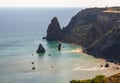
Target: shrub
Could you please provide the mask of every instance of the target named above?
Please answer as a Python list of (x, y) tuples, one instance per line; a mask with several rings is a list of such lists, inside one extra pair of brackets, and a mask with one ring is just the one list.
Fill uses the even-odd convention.
[(73, 80), (69, 82), (71, 83), (107, 83), (107, 82), (104, 75), (100, 75), (96, 76), (96, 77), (92, 79), (82, 80)]

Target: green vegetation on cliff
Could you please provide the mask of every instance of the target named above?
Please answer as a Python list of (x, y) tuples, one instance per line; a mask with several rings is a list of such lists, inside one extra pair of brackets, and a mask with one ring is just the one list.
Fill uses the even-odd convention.
[(103, 76), (105, 75), (99, 75), (94, 78), (85, 80), (73, 80), (69, 82), (72, 83), (120, 83), (120, 73), (115, 75), (108, 77)]
[(96, 77), (92, 79), (82, 80), (73, 80), (69, 82), (72, 83), (107, 83), (104, 75), (100, 75), (96, 76)]

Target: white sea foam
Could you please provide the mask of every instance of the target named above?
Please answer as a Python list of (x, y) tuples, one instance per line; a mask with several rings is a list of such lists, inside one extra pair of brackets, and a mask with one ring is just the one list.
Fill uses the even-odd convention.
[(88, 71), (101, 70), (106, 70), (108, 68), (104, 68), (100, 67), (102, 68), (98, 67), (88, 68), (83, 68), (79, 66), (73, 69), (74, 70), (79, 70)]
[(82, 53), (82, 48), (76, 48), (78, 49), (68, 50), (63, 51), (63, 53)]

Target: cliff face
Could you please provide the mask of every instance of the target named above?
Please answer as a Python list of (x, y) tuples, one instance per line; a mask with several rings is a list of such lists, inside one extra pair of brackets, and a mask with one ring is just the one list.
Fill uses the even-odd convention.
[(51, 21), (51, 22), (48, 27), (47, 31), (47, 35), (46, 39), (49, 41), (56, 41), (60, 40), (61, 32), (61, 30), (60, 25), (56, 17), (54, 17)]
[[(120, 14), (116, 13), (106, 13), (102, 11), (106, 10), (106, 8), (90, 8), (92, 9), (87, 9), (83, 10), (77, 14), (73, 17), (72, 18), (69, 24), (67, 24), (69, 25), (65, 27), (62, 32), (63, 32), (64, 36), (63, 34), (63, 38), (62, 41), (65, 42), (69, 43), (73, 43), (85, 46), (86, 47), (87, 47), (91, 44), (97, 39), (104, 35), (108, 30), (112, 29), (115, 24), (118, 20), (119, 18), (120, 20)], [(70, 37), (67, 36), (69, 35)], [(71, 38), (72, 36), (72, 40)]]
[[(105, 11), (109, 9), (107, 8), (91, 8), (83, 10), (82, 11), (78, 13), (74, 16), (72, 18), (70, 22), (66, 27), (61, 30), (59, 30), (61, 33), (60, 37), (58, 39), (63, 42), (69, 43), (73, 43), (76, 44), (81, 45), (86, 48), (86, 52), (96, 57), (101, 57), (106, 59), (107, 60), (111, 61), (118, 62), (120, 63), (120, 30), (120, 13), (118, 12), (107, 12)], [(48, 30), (48, 32), (53, 32)], [(60, 33), (55, 33), (58, 34)]]
[(104, 58), (109, 61), (116, 62), (120, 63), (120, 27), (118, 28), (114, 28), (106, 33), (104, 36), (99, 39), (96, 40), (93, 44), (88, 47), (86, 51), (87, 51), (88, 54), (91, 54), (97, 57)]

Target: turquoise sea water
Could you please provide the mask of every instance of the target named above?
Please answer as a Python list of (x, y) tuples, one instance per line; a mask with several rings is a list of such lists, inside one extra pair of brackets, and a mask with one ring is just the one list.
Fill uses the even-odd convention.
[[(69, 83), (70, 80), (75, 79), (84, 79), (93, 77), (98, 74), (108, 74), (111, 72), (103, 70), (99, 68), (100, 64), (104, 62), (99, 59), (97, 59), (88, 55), (81, 53), (81, 48), (80, 46), (63, 43), (62, 44), (62, 50), (57, 52), (57, 48), (58, 42), (46, 42), (48, 41), (42, 39), (42, 37), (46, 35), (46, 33), (47, 27), (50, 22), (51, 19), (55, 16), (57, 16), (59, 21), (60, 21), (61, 27), (66, 26), (69, 22), (72, 16), (74, 16), (77, 12), (81, 10), (81, 8), (0, 8), (0, 83)], [(40, 43), (45, 47), (46, 51), (46, 53), (42, 55), (41, 56), (36, 53), (37, 48)], [(32, 66), (33, 67), (37, 68), (34, 70), (32, 70)], [(31, 64), (33, 62), (36, 64)], [(48, 55), (51, 54), (51, 56)], [(53, 68), (50, 67), (52, 66)]]

